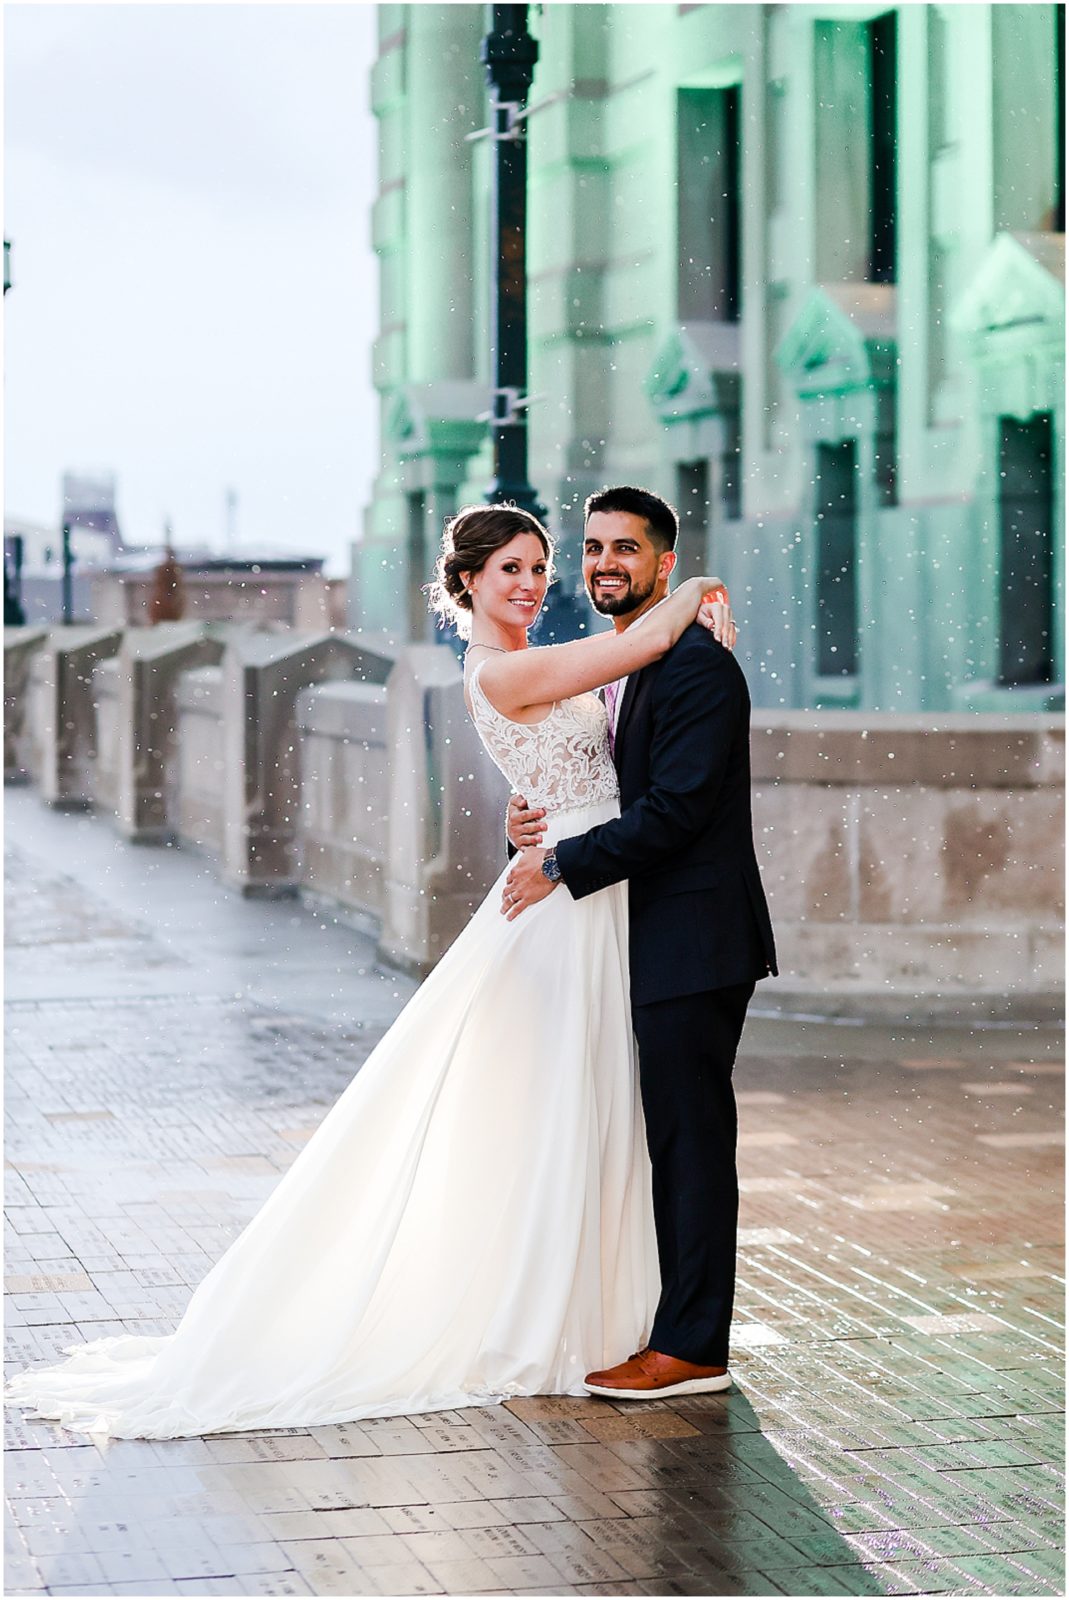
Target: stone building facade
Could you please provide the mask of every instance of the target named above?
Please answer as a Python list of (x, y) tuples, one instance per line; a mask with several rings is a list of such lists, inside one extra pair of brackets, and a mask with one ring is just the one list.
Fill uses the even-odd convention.
[[(758, 706), (899, 711), (1042, 711), (1061, 706), (1064, 650), (1064, 176), (1064, 7), (1046, 4), (659, 4), (531, 6), (539, 47), (529, 124), (530, 475), (564, 543), (558, 610), (564, 632), (580, 617), (576, 555), (584, 495), (608, 482), (643, 482), (680, 506), (682, 571), (715, 570), (728, 579), (743, 631), (739, 650)], [(460, 502), (481, 499), (490, 477), (487, 216), (489, 161), (485, 85), (479, 53), (487, 9), (477, 5), (383, 5), (372, 95), (380, 129), (380, 188), (372, 227), (381, 267), (381, 328), (373, 359), (382, 417), (381, 469), (353, 561), (351, 622), (396, 640), (431, 637), (423, 596), (443, 517)]]

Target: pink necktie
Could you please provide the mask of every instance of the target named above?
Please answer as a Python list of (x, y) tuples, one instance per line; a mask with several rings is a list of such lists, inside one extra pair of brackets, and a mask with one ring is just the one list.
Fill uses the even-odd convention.
[(616, 701), (619, 690), (619, 682), (615, 681), (604, 686), (605, 703), (607, 708), (609, 721), (609, 736), (610, 754), (615, 755), (615, 713)]

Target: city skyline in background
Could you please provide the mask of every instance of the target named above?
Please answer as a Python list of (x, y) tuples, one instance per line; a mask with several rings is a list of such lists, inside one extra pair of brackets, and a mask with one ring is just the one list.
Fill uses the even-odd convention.
[(62, 518), (61, 478), (68, 471), (116, 477), (122, 533), (134, 545), (162, 541), (167, 523), (178, 545), (326, 556), (330, 572), (345, 573), (377, 462), (377, 417), (369, 367), (378, 295), (369, 219), (376, 174), (376, 131), (368, 103), (368, 72), (374, 56), (374, 6), (176, 6), (10, 6), (6, 8), (5, 237), (12, 241), (12, 291), (6, 300), (5, 515), (56, 527)]

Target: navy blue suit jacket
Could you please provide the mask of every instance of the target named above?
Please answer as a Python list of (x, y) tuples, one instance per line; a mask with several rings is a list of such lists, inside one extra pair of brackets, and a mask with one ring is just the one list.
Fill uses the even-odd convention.
[(555, 846), (563, 881), (576, 899), (625, 879), (629, 881), (631, 992), (636, 1005), (754, 981), (777, 972), (773, 933), (754, 851), (750, 794), (749, 728), (750, 702), (745, 677), (735, 657), (695, 623), (666, 655), (629, 678), (619, 713), (614, 752), (621, 792), (621, 816)]

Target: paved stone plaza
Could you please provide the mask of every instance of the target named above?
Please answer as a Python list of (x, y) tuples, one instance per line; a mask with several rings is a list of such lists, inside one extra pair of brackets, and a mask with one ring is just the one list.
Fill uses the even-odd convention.
[[(963, 1032), (761, 1017), (750, 1020), (738, 1069), (744, 1192), (732, 1394), (638, 1406), (564, 1398), (346, 1426), (168, 1442), (93, 1442), (10, 1412), (7, 1429), (6, 1592), (70, 1594), (993, 1594), (1062, 1594), (1061, 1114), (1060, 1037), (1021, 1025)], [(370, 939), (289, 902), (251, 902), (227, 893), (196, 857), (122, 845), (102, 820), (47, 811), (28, 790), (7, 794), (7, 1352), (9, 1372), (85, 1338), (172, 1328), (196, 1283), (259, 1204), (412, 990), (411, 982), (376, 968)]]

